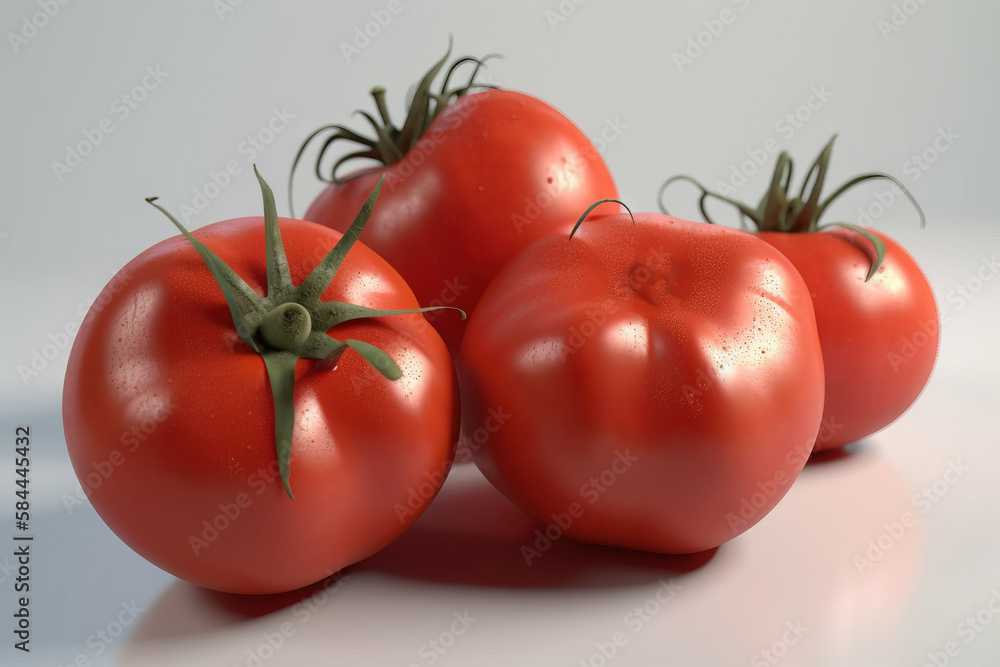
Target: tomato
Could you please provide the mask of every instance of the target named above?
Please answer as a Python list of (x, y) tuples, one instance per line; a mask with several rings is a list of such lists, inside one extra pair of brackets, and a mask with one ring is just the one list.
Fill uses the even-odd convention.
[[(234, 593), (274, 593), (306, 586), (379, 550), (405, 530), (440, 487), (458, 436), (457, 389), (454, 367), (444, 343), (419, 314), (378, 317), (379, 309), (417, 309), (417, 301), (401, 277), (382, 259), (352, 238), (313, 223), (276, 217), (272, 201), (264, 216), (213, 223), (192, 233), (200, 249), (180, 235), (157, 244), (130, 261), (104, 289), (85, 318), (71, 352), (64, 385), (63, 414), (66, 441), (74, 469), (98, 514), (127, 545), (160, 568), (201, 586)], [(225, 281), (231, 296), (241, 278), (250, 292), (237, 297), (238, 306), (251, 322), (255, 299), (276, 310), (286, 290), (309, 310), (315, 324), (323, 306), (337, 311), (340, 324), (310, 331), (308, 341), (333, 341), (322, 365), (291, 345), (282, 348), (266, 325), (241, 331), (215, 276), (198, 252), (206, 246), (232, 270), (235, 280)], [(318, 275), (335, 243), (342, 261), (331, 280), (311, 283), (323, 299), (318, 305), (305, 298), (307, 276)], [(284, 256), (290, 281), (281, 279)], [(295, 319), (282, 315), (278, 329)]]
[(686, 176), (674, 177), (662, 186), (679, 179), (691, 181), (702, 190), (702, 198), (714, 197), (735, 205), (759, 227), (756, 235), (782, 252), (794, 265), (808, 285), (813, 300), (826, 371), (826, 401), (822, 426), (815, 444), (815, 451), (832, 449), (860, 440), (888, 426), (906, 411), (918, 397), (930, 377), (938, 351), (940, 324), (932, 289), (915, 260), (897, 242), (874, 230), (840, 222), (820, 227), (819, 220), (830, 202), (855, 184), (878, 177), (893, 181), (916, 207), (913, 197), (897, 179), (882, 173), (863, 174), (847, 182), (821, 203), (820, 196), (834, 141), (830, 140), (806, 177), (817, 174), (809, 198), (790, 197), (787, 192), (793, 163), (787, 153), (780, 154), (770, 189), (756, 210), (710, 191)]
[[(343, 231), (376, 181), (384, 174), (385, 188), (367, 231), (366, 243), (399, 271), (422, 304), (456, 306), (470, 313), (495, 273), (515, 254), (535, 240), (551, 232), (568, 232), (581, 211), (597, 199), (617, 197), (613, 179), (594, 145), (570, 120), (540, 99), (518, 92), (491, 89), (467, 95), (469, 86), (461, 87), (443, 102), (436, 101), (428, 87), (445, 60), (435, 65), (418, 87), (401, 131), (390, 124), (380, 88), (373, 92), (382, 117), (380, 134), (395, 140), (370, 140), (361, 146), (366, 156), (384, 162), (386, 166), (358, 171), (342, 179), (336, 175), (309, 208), (304, 218)], [(466, 322), (451, 316), (432, 314), (428, 316), (453, 353), (457, 353)], [(348, 139), (342, 126), (330, 126), (335, 138)], [(422, 132), (417, 118), (430, 120)]]
[(744, 232), (687, 222), (655, 213), (590, 218), (573, 238), (556, 234), (534, 243), (499, 272), (471, 316), (460, 356), (463, 437), (488, 480), (546, 528), (548, 539), (564, 535), (583, 541), (663, 553), (692, 553), (716, 547), (752, 526), (779, 501), (805, 464), (820, 425), (823, 402), (823, 364), (809, 292), (790, 262), (768, 244)]
[(917, 398), (931, 374), (938, 348), (939, 324), (933, 292), (915, 260), (887, 235), (868, 229), (885, 244), (885, 258), (870, 280), (864, 280), (871, 264), (868, 240), (852, 229), (834, 228), (824, 232), (809, 234), (763, 232), (758, 235), (783, 253), (799, 271), (812, 294), (826, 371), (826, 401), (823, 426), (815, 447), (817, 451), (842, 446), (873, 434), (896, 420)]

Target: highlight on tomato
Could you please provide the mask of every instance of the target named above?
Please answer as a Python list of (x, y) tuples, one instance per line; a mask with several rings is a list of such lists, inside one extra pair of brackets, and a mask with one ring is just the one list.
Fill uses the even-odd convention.
[[(440, 335), (421, 321), (423, 311), (401, 276), (357, 239), (372, 212), (381, 184), (376, 185), (344, 235), (314, 223), (277, 217), (273, 194), (259, 174), (265, 216), (223, 221), (189, 232), (152, 199), (147, 200), (169, 216), (181, 233), (142, 252), (114, 277), (85, 318), (70, 354), (63, 392), (63, 427), (73, 467), (97, 513), (126, 544), (160, 568), (201, 586), (233, 593), (276, 593), (309, 585), (383, 548), (405, 530), (423, 509), (407, 505), (415, 487), (427, 498), (435, 495), (451, 462), (458, 433), (457, 389), (454, 366)], [(155, 423), (137, 438), (135, 426)]]
[[(379, 178), (386, 178), (378, 209), (373, 212), (365, 242), (400, 272), (422, 304), (451, 305), (470, 312), (497, 271), (514, 255), (535, 240), (553, 232), (568, 233), (579, 213), (595, 200), (617, 197), (615, 184), (599, 152), (584, 133), (562, 113), (538, 98), (476, 81), (482, 67), (492, 56), (459, 58), (447, 68), (439, 87), (434, 83), (450, 56), (449, 51), (425, 74), (416, 87), (401, 127), (391, 121), (384, 87), (374, 87), (371, 92), (377, 115), (362, 111), (356, 112), (371, 126), (369, 136), (338, 123), (319, 128), (308, 137), (293, 162), (292, 177), (312, 141), (322, 140), (314, 171), (317, 178), (328, 184), (303, 217), (343, 232), (351, 222), (350, 211), (358, 208)], [(427, 316), (455, 355), (466, 325), (461, 319), (432, 313)], [(329, 147), (351, 146), (328, 169), (322, 164)], [(369, 164), (343, 175), (341, 167), (367, 160)], [(463, 67), (471, 68), (471, 75), (460, 83), (453, 82)]]
[(701, 191), (699, 206), (707, 222), (713, 222), (705, 203), (710, 197), (735, 206), (742, 218), (753, 221), (758, 237), (776, 248), (791, 261), (810, 288), (826, 369), (826, 401), (822, 429), (814, 447), (816, 451), (837, 448), (872, 435), (895, 421), (913, 404), (929, 380), (936, 359), (940, 332), (939, 316), (932, 289), (916, 261), (899, 244), (880, 231), (844, 222), (818, 224), (829, 205), (848, 189), (871, 179), (887, 179), (899, 187), (918, 211), (923, 228), (925, 217), (911, 194), (899, 180), (885, 173), (866, 173), (848, 180), (822, 201), (821, 194), (836, 136), (832, 137), (807, 172), (799, 196), (789, 195), (793, 162), (787, 151), (779, 155), (770, 186), (756, 208), (709, 190), (690, 176), (675, 176), (666, 181), (660, 191), (661, 210), (668, 212), (662, 201), (666, 188), (675, 181), (690, 181)]
[(498, 273), (471, 316), (460, 355), (463, 439), (500, 411), (510, 418), (472, 448), (477, 465), (499, 490), (541, 524), (556, 526), (560, 535), (587, 542), (662, 553), (692, 553), (716, 547), (753, 526), (779, 502), (805, 465), (820, 426), (824, 388), (822, 355), (808, 289), (790, 262), (770, 245), (745, 232), (693, 223), (653, 213), (594, 216), (568, 234), (553, 234), (532, 244)]

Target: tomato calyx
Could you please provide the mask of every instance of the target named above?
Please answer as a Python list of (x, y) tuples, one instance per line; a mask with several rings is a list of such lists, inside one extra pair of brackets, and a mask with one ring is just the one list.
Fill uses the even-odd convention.
[(378, 182), (347, 231), (299, 286), (292, 283), (289, 266), (282, 241), (273, 192), (254, 166), (254, 170), (262, 191), (265, 221), (267, 293), (262, 297), (211, 250), (197, 239), (152, 196), (145, 200), (166, 215), (198, 252), (218, 284), (229, 307), (237, 334), (246, 345), (262, 356), (272, 392), (275, 416), (275, 438), (280, 475), (288, 497), (295, 499), (289, 483), (291, 446), (294, 424), (294, 387), (296, 362), (301, 359), (316, 359), (320, 367), (335, 368), (335, 363), (347, 349), (351, 349), (358, 353), (386, 379), (394, 382), (403, 376), (398, 365), (386, 352), (369, 343), (355, 339), (337, 340), (326, 332), (339, 324), (352, 320), (446, 309), (457, 310), (465, 320), (466, 315), (461, 309), (446, 306), (396, 310), (375, 309), (350, 303), (320, 301), (320, 297), (330, 284), (344, 259), (368, 221), (384, 180)]
[[(292, 184), (295, 171), (307, 147), (321, 135), (327, 134), (315, 163), (315, 176), (325, 183), (340, 184), (353, 177), (340, 178), (337, 172), (341, 165), (354, 159), (367, 158), (388, 166), (400, 161), (421, 137), (429, 126), (446, 107), (474, 89), (496, 89), (494, 85), (476, 82), (476, 77), (482, 67), (488, 60), (502, 57), (498, 54), (489, 54), (479, 58), (468, 56), (459, 58), (447, 69), (441, 88), (436, 93), (432, 88), (434, 80), (445, 65), (452, 49), (452, 39), (445, 54), (428, 70), (416, 86), (402, 127), (398, 127), (391, 121), (385, 99), (386, 89), (381, 86), (372, 87), (371, 93), (379, 118), (359, 109), (353, 113), (364, 117), (372, 127), (374, 137), (366, 136), (339, 124), (324, 125), (310, 134), (298, 149), (289, 177), (289, 198), (292, 202)], [(322, 161), (327, 150), (338, 141), (346, 141), (361, 148), (338, 158), (326, 177), (322, 170)], [(473, 71), (464, 84), (450, 87), (452, 78), (460, 67), (468, 63), (474, 63)]]
[[(874, 247), (874, 257), (865, 279), (866, 283), (875, 274), (883, 262), (886, 250), (883, 241), (866, 228), (843, 222), (836, 222), (821, 226), (818, 221), (832, 202), (851, 188), (865, 181), (876, 179), (886, 179), (898, 186), (916, 210), (920, 218), (921, 228), (925, 227), (926, 219), (921, 208), (907, 188), (896, 177), (880, 172), (864, 173), (846, 181), (824, 200), (820, 199), (836, 134), (829, 140), (807, 173), (798, 196), (789, 196), (793, 165), (790, 154), (785, 150), (779, 154), (768, 191), (764, 195), (756, 208), (717, 192), (708, 189), (695, 178), (685, 175), (673, 176), (665, 181), (659, 191), (658, 200), (661, 211), (668, 214), (663, 198), (666, 190), (673, 182), (687, 181), (700, 190), (699, 208), (706, 222), (716, 224), (706, 209), (707, 199), (712, 198), (734, 206), (739, 211), (741, 228), (746, 229), (746, 219), (751, 220), (759, 232), (813, 233), (830, 226), (837, 226), (848, 229), (862, 236)], [(806, 192), (811, 182), (812, 187), (807, 196)]]

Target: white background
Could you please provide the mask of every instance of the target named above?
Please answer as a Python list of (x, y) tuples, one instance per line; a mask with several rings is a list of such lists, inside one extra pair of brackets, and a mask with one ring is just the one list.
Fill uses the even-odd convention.
[[(388, 2), (245, 2), (223, 13), (211, 2), (69, 2), (47, 19), (36, 2), (9, 0), (0, 9), (0, 129), (4, 158), (0, 164), (0, 278), (4, 287), (0, 371), (3, 431), (12, 449), (14, 424), (31, 424), (33, 438), (33, 649), (30, 656), (11, 650), (13, 591), (6, 548), (0, 549), (2, 664), (247, 665), (285, 621), (294, 629), (263, 664), (476, 664), (603, 665), (599, 647), (622, 630), (627, 639), (608, 665), (923, 665), (954, 640), (952, 665), (985, 665), (1000, 656), (1000, 592), (1000, 478), (996, 436), (998, 289), (992, 265), (1000, 240), (995, 214), (1000, 4), (986, 0), (674, 2), (440, 2), (400, 0), (400, 11), (348, 60), (343, 50)], [(454, 34), (456, 54), (504, 53), (489, 69), (493, 82), (544, 98), (595, 138), (610, 124), (622, 128), (602, 152), (632, 210), (655, 210), (657, 189), (666, 177), (683, 171), (714, 185), (741, 169), (752, 174), (737, 196), (755, 203), (766, 184), (774, 155), (761, 168), (746, 162), (774, 137), (797, 158), (797, 178), (833, 132), (840, 133), (829, 176), (832, 185), (863, 171), (889, 171), (907, 184), (928, 214), (926, 230), (902, 199), (880, 209), (886, 183), (862, 186), (831, 209), (829, 220), (866, 221), (901, 241), (925, 268), (945, 320), (938, 364), (926, 392), (902, 419), (837, 460), (811, 465), (772, 515), (707, 559), (653, 557), (559, 542), (529, 569), (518, 551), (535, 530), (470, 468), (461, 469), (421, 521), (387, 551), (351, 570), (350, 578), (303, 614), (293, 600), (239, 600), (207, 593), (164, 574), (128, 550), (85, 505), (66, 508), (65, 498), (78, 488), (65, 452), (58, 404), (68, 349), (60, 349), (35, 377), (18, 372), (61, 331), (126, 261), (173, 231), (142, 199), (155, 194), (175, 212), (232, 159), (244, 170), (191, 220), (191, 227), (259, 212), (259, 191), (241, 144), (269, 124), (276, 109), (295, 117), (253, 158), (286, 209), (284, 180), (299, 142), (314, 128), (371, 107), (368, 92), (375, 83), (388, 87), (390, 108), (401, 120), (406, 90), (443, 51)], [(859, 572), (856, 564), (907, 510), (918, 518), (872, 567)], [(68, 174), (52, 168), (106, 118), (114, 129)], [(454, 613), (467, 612), (477, 620), (443, 654), (421, 649), (432, 638), (447, 642)], [(109, 645), (92, 638), (132, 603), (144, 611)], [(126, 117), (117, 99), (142, 83), (148, 67), (165, 74)], [(13, 503), (13, 452), (0, 453), (0, 508)], [(808, 630), (770, 661), (762, 655), (795, 623)], [(304, 168), (295, 199), (301, 212), (320, 187)], [(694, 216), (694, 192), (680, 186), (670, 194), (678, 214)], [(646, 604), (657, 612), (638, 628), (626, 615)], [(678, 592), (664, 605), (654, 595), (671, 576)], [(14, 529), (0, 509), (0, 539)], [(970, 634), (967, 615), (988, 621)], [(948, 469), (968, 469), (949, 485)], [(8, 33), (31, 35), (15, 47)], [(936, 502), (913, 502), (924, 491)]]

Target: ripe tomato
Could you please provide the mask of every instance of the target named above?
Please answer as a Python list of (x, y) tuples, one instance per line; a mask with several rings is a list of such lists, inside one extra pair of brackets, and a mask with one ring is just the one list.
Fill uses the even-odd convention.
[[(81, 326), (68, 363), (63, 396), (63, 418), (68, 449), (75, 470), (97, 512), (122, 540), (151, 562), (183, 579), (209, 588), (236, 593), (274, 593), (306, 586), (379, 550), (401, 533), (422, 511), (409, 501), (417, 488), (426, 503), (434, 495), (451, 460), (458, 429), (457, 390), (452, 362), (441, 338), (416, 315), (350, 319), (328, 329), (329, 336), (349, 342), (332, 346), (326, 367), (304, 358), (280, 362), (294, 351), (273, 349), (274, 337), (261, 330), (238, 331), (219, 284), (193, 245), (179, 235), (153, 246), (128, 263), (103, 291)], [(227, 220), (198, 229), (192, 236), (214, 251), (253, 292), (238, 305), (250, 319), (254, 298), (270, 308), (286, 288), (300, 301), (304, 282), (342, 235), (312, 222), (276, 218), (272, 202), (264, 217)], [(416, 309), (417, 303), (403, 279), (370, 249), (355, 243), (330, 282), (313, 283), (329, 308)], [(398, 382), (389, 381), (390, 367), (371, 346), (377, 346), (402, 368)], [(280, 233), (275, 245), (285, 248), (279, 257), (265, 235), (271, 219)], [(309, 339), (330, 340), (321, 326)], [(284, 257), (290, 282), (280, 280)], [(383, 365), (379, 370), (350, 347)], [(349, 234), (338, 247), (345, 251), (353, 240)], [(265, 360), (240, 339), (260, 347)], [(282, 413), (289, 429), (282, 436)]]
[[(757, 225), (759, 237), (782, 252), (792, 262), (809, 287), (814, 304), (826, 371), (826, 401), (823, 424), (814, 447), (816, 451), (837, 448), (868, 436), (891, 424), (911, 406), (927, 383), (937, 355), (940, 325), (933, 291), (915, 260), (899, 245), (881, 232), (844, 223), (819, 226), (819, 219), (831, 201), (855, 184), (878, 177), (893, 181), (916, 206), (912, 196), (898, 180), (883, 173), (869, 173), (851, 179), (821, 203), (820, 196), (835, 137), (830, 140), (806, 177), (817, 174), (809, 198), (805, 198), (806, 185), (800, 197), (790, 197), (787, 192), (793, 163), (787, 153), (780, 154), (770, 189), (756, 210), (708, 190), (687, 176), (674, 177), (664, 184), (663, 189), (673, 180), (689, 180), (702, 190), (702, 201), (711, 196), (734, 205)], [(707, 221), (712, 221), (702, 205)]]
[[(506, 266), (487, 289), (470, 320), (459, 358), (464, 437), (486, 477), (527, 513), (557, 533), (588, 542), (666, 553), (696, 552), (718, 546), (755, 524), (779, 501), (804, 466), (820, 424), (823, 402), (823, 366), (812, 306), (805, 284), (786, 258), (766, 243), (740, 231), (691, 223), (656, 214), (638, 214), (632, 222), (626, 214), (589, 219), (576, 236), (552, 235), (533, 244)], [(507, 418), (498, 426), (491, 418), (499, 413)]]
[[(567, 118), (543, 101), (522, 93), (493, 89), (466, 95), (472, 83), (435, 98), (429, 87), (448, 54), (420, 82), (402, 129), (393, 127), (385, 110), (384, 89), (373, 90), (382, 123), (368, 116), (382, 138), (370, 141), (339, 126), (327, 126), (334, 134), (327, 144), (339, 138), (361, 143), (361, 156), (379, 160), (386, 166), (356, 172), (343, 179), (333, 173), (328, 187), (313, 202), (304, 217), (342, 232), (379, 177), (385, 175), (385, 188), (378, 208), (374, 213), (364, 242), (398, 270), (423, 305), (454, 305), (470, 313), (494, 274), (514, 255), (537, 238), (556, 231), (567, 233), (580, 212), (597, 199), (617, 197), (612, 176), (591, 141)], [(438, 330), (453, 353), (457, 352), (466, 323), (455, 317), (435, 314), (426, 316)]]
[(885, 246), (885, 257), (869, 281), (864, 280), (871, 264), (869, 241), (854, 230), (836, 227), (824, 232), (808, 234), (762, 232), (757, 235), (787, 256), (811, 290), (826, 370), (826, 399), (823, 428), (814, 448), (818, 451), (842, 446), (877, 432), (900, 417), (916, 399), (931, 374), (937, 353), (939, 333), (938, 315), (933, 292), (916, 262), (903, 248), (881, 232), (865, 230), (879, 238)]

